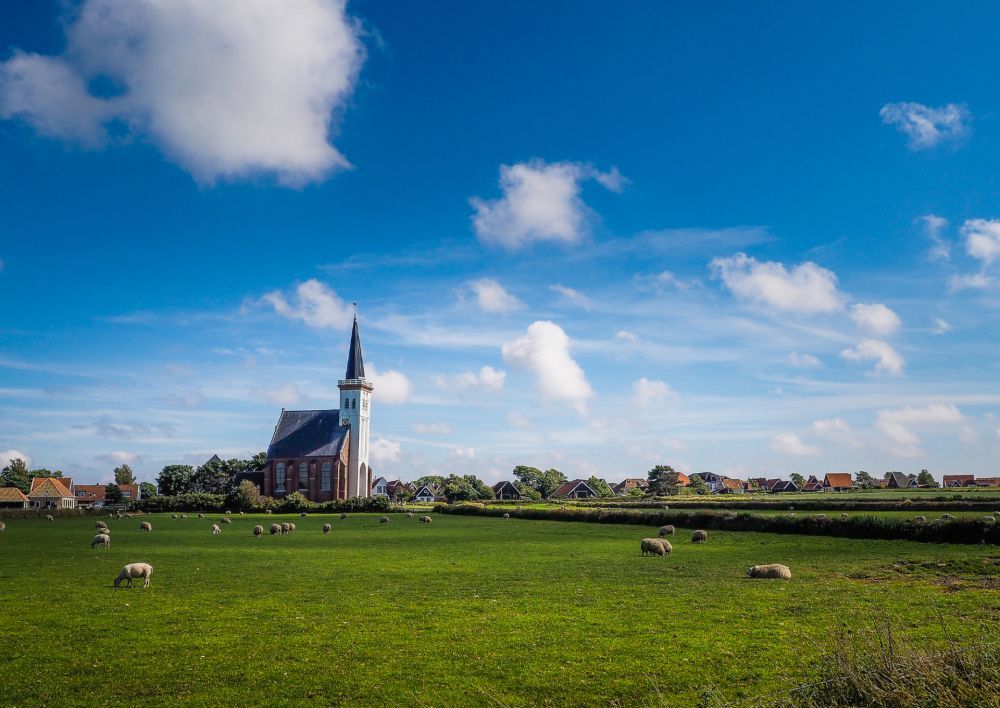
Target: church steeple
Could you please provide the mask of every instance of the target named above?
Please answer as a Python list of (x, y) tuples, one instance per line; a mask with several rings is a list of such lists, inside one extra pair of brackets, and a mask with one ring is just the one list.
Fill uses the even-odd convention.
[(358, 322), (356, 312), (355, 314), (353, 328), (345, 377), (345, 379), (361, 379), (365, 378), (365, 372), (360, 339)]

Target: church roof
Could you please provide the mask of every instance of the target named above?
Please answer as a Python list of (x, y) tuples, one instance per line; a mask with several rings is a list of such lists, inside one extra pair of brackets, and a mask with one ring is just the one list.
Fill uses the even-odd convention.
[(291, 457), (319, 457), (339, 455), (349, 435), (350, 427), (340, 425), (339, 410), (282, 411), (280, 418), (267, 451), (267, 459)]
[(353, 327), (345, 379), (358, 379), (365, 378), (365, 373), (357, 318), (355, 316)]

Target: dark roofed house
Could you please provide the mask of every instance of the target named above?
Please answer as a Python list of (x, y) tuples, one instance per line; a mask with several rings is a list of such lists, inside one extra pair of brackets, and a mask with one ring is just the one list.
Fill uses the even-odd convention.
[(551, 498), (594, 498), (598, 496), (585, 480), (576, 479), (566, 482), (558, 488), (552, 493)]
[(796, 484), (792, 481), (788, 481), (780, 479), (774, 479), (772, 480), (768, 480), (768, 490), (773, 493), (786, 492), (795, 492), (799, 490)]
[(419, 502), (428, 503), (433, 502), (436, 497), (436, 491), (429, 485), (425, 484), (417, 489), (414, 495), (414, 500)]
[(512, 482), (505, 480), (493, 485), (492, 489), (497, 500), (522, 500), (523, 496)]
[(350, 445), (350, 427), (340, 424), (339, 410), (283, 411), (267, 451), (267, 463), (264, 471), (263, 492), (265, 496), (281, 497), (293, 491), (298, 491), (317, 502), (348, 498), (347, 479)]
[(888, 473), (887, 481), (887, 487), (894, 489), (916, 488), (918, 484), (915, 478), (910, 477), (904, 473), (895, 471)]
[(823, 487), (823, 491), (850, 491), (855, 487), (854, 482), (850, 473), (827, 473), (824, 478)]
[(951, 488), (962, 487), (969, 487), (976, 486), (976, 481), (974, 475), (970, 474), (956, 474), (952, 475), (943, 475), (943, 486)]
[(618, 495), (625, 495), (634, 490), (639, 489), (644, 491), (648, 489), (648, 479), (644, 478), (626, 478), (621, 482), (611, 486), (613, 492)]

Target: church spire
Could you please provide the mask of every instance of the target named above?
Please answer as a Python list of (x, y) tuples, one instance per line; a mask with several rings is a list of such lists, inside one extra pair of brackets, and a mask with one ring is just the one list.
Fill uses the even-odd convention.
[(361, 379), (365, 378), (365, 374), (357, 316), (355, 311), (351, 341), (349, 351), (349, 355), (345, 377), (345, 379)]

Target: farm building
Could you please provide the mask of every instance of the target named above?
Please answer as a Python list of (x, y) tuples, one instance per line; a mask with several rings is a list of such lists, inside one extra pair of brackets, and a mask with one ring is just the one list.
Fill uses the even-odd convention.
[(854, 483), (850, 473), (827, 473), (822, 484), (823, 491), (849, 491), (854, 488)]
[(970, 474), (956, 474), (952, 475), (943, 475), (943, 487), (971, 487), (976, 486), (976, 481), (974, 475)]
[(29, 498), (19, 489), (15, 487), (0, 487), (0, 508), (29, 508)]
[(515, 485), (511, 481), (504, 480), (493, 485), (492, 489), (497, 500), (521, 500), (523, 497)]
[(585, 480), (576, 479), (565, 483), (555, 490), (550, 498), (594, 498), (598, 496), (596, 492), (589, 486)]
[(915, 477), (911, 477), (901, 472), (897, 472), (893, 472), (887, 473), (887, 488), (894, 489), (917, 488), (918, 484)]
[(73, 493), (74, 484), (71, 478), (58, 478), (36, 477), (31, 480), (30, 489), (28, 495), (30, 508), (75, 508), (76, 502)]
[(780, 479), (773, 479), (767, 480), (767, 490), (772, 493), (787, 492), (795, 492), (799, 490), (796, 484), (792, 481), (783, 480), (779, 478)]

